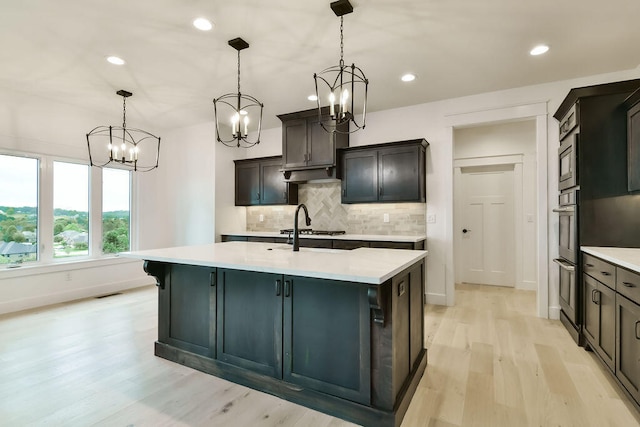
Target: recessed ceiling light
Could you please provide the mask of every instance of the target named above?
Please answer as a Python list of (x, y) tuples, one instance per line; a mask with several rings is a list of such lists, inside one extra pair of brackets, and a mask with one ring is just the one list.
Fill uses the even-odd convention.
[(310, 101), (317, 101), (317, 99), (318, 99), (316, 95), (310, 95), (306, 98)]
[(414, 80), (415, 80), (416, 76), (414, 74), (408, 73), (401, 77), (401, 80), (404, 82), (410, 82)]
[(530, 51), (530, 55), (536, 56), (539, 55), (546, 53), (549, 49), (549, 46), (545, 45), (539, 45), (535, 47)]
[(193, 23), (194, 27), (200, 30), (204, 31), (208, 31), (212, 29), (213, 28), (213, 24), (208, 19), (204, 18), (198, 18), (193, 21)]
[(125, 63), (125, 62), (122, 58), (115, 56), (109, 56), (108, 58), (107, 56), (107, 61), (112, 64), (117, 65), (124, 65)]

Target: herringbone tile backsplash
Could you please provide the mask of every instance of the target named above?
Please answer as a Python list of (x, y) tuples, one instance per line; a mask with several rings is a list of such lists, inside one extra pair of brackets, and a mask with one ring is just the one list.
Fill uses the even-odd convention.
[[(339, 181), (329, 183), (308, 183), (299, 185), (299, 203), (303, 203), (307, 206), (312, 222), (311, 228), (319, 230), (345, 230), (348, 234), (411, 235), (422, 235), (426, 233), (426, 204), (422, 203), (372, 204), (354, 204), (344, 205), (340, 204), (341, 196), (341, 186)], [(275, 231), (293, 227), (293, 220), (296, 206), (247, 206), (246, 225), (247, 231)], [(304, 227), (303, 215), (299, 214), (300, 227)], [(388, 224), (383, 221), (385, 212), (389, 217)], [(264, 216), (260, 223), (260, 215)]]

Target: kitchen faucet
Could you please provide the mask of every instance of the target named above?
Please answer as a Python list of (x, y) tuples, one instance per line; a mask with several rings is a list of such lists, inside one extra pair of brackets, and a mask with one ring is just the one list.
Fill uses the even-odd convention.
[(299, 204), (296, 209), (294, 217), (293, 243), (293, 251), (299, 251), (299, 239), (298, 218), (298, 214), (301, 208), (303, 208), (305, 216), (306, 225), (309, 226), (311, 225), (311, 219), (310, 219), (306, 205), (302, 204)]

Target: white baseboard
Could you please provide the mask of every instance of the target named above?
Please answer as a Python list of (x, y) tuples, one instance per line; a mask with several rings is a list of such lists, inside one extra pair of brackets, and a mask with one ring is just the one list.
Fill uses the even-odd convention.
[(517, 285), (519, 286), (516, 286), (516, 289), (522, 290), (537, 291), (538, 283), (535, 281), (522, 281), (522, 282)]
[(150, 277), (142, 277), (123, 281), (107, 283), (89, 287), (78, 288), (70, 290), (14, 300), (0, 302), (0, 314), (10, 313), (40, 307), (82, 299), (113, 293), (150, 285), (155, 284), (155, 280)]
[(558, 306), (549, 306), (549, 319), (558, 320), (560, 319), (560, 314), (561, 308)]
[(445, 294), (425, 293), (426, 298), (426, 302), (429, 304), (440, 305), (447, 305), (447, 299)]

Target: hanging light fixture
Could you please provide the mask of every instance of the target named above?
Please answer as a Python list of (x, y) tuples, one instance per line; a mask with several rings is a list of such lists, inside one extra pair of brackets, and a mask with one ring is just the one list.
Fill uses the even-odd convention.
[[(336, 15), (340, 17), (340, 58), (339, 65), (330, 67), (314, 75), (319, 121), (321, 125), (327, 132), (350, 133), (365, 128), (368, 81), (362, 70), (353, 63), (349, 66), (345, 65), (343, 58), (344, 43), (343, 38), (343, 15), (353, 12), (353, 8), (348, 0), (337, 0), (329, 5)], [(326, 115), (327, 108), (332, 119), (333, 125), (328, 127), (323, 120), (323, 111)], [(358, 96), (362, 98), (362, 110), (355, 112), (354, 107)], [(339, 126), (347, 123), (351, 124), (355, 127), (351, 130), (341, 130)], [(356, 120), (356, 114), (361, 112), (362, 120), (359, 124)]]
[(103, 167), (111, 163), (118, 168), (144, 172), (152, 170), (158, 167), (160, 144), (160, 138), (153, 135), (143, 130), (132, 128), (127, 128), (126, 121), (126, 98), (130, 97), (133, 93), (120, 89), (117, 94), (123, 97), (123, 121), (122, 126), (97, 126), (86, 135), (91, 166)]
[[(216, 140), (230, 147), (242, 147), (247, 148), (259, 144), (261, 127), (262, 113), (264, 105), (255, 98), (249, 95), (242, 94), (240, 88), (240, 51), (249, 47), (249, 44), (241, 38), (234, 38), (227, 43), (237, 51), (237, 77), (237, 93), (229, 93), (213, 99), (214, 107), (216, 135)], [(249, 134), (250, 130), (255, 136), (255, 139), (250, 139)], [(223, 126), (221, 128), (221, 118), (223, 122)]]

